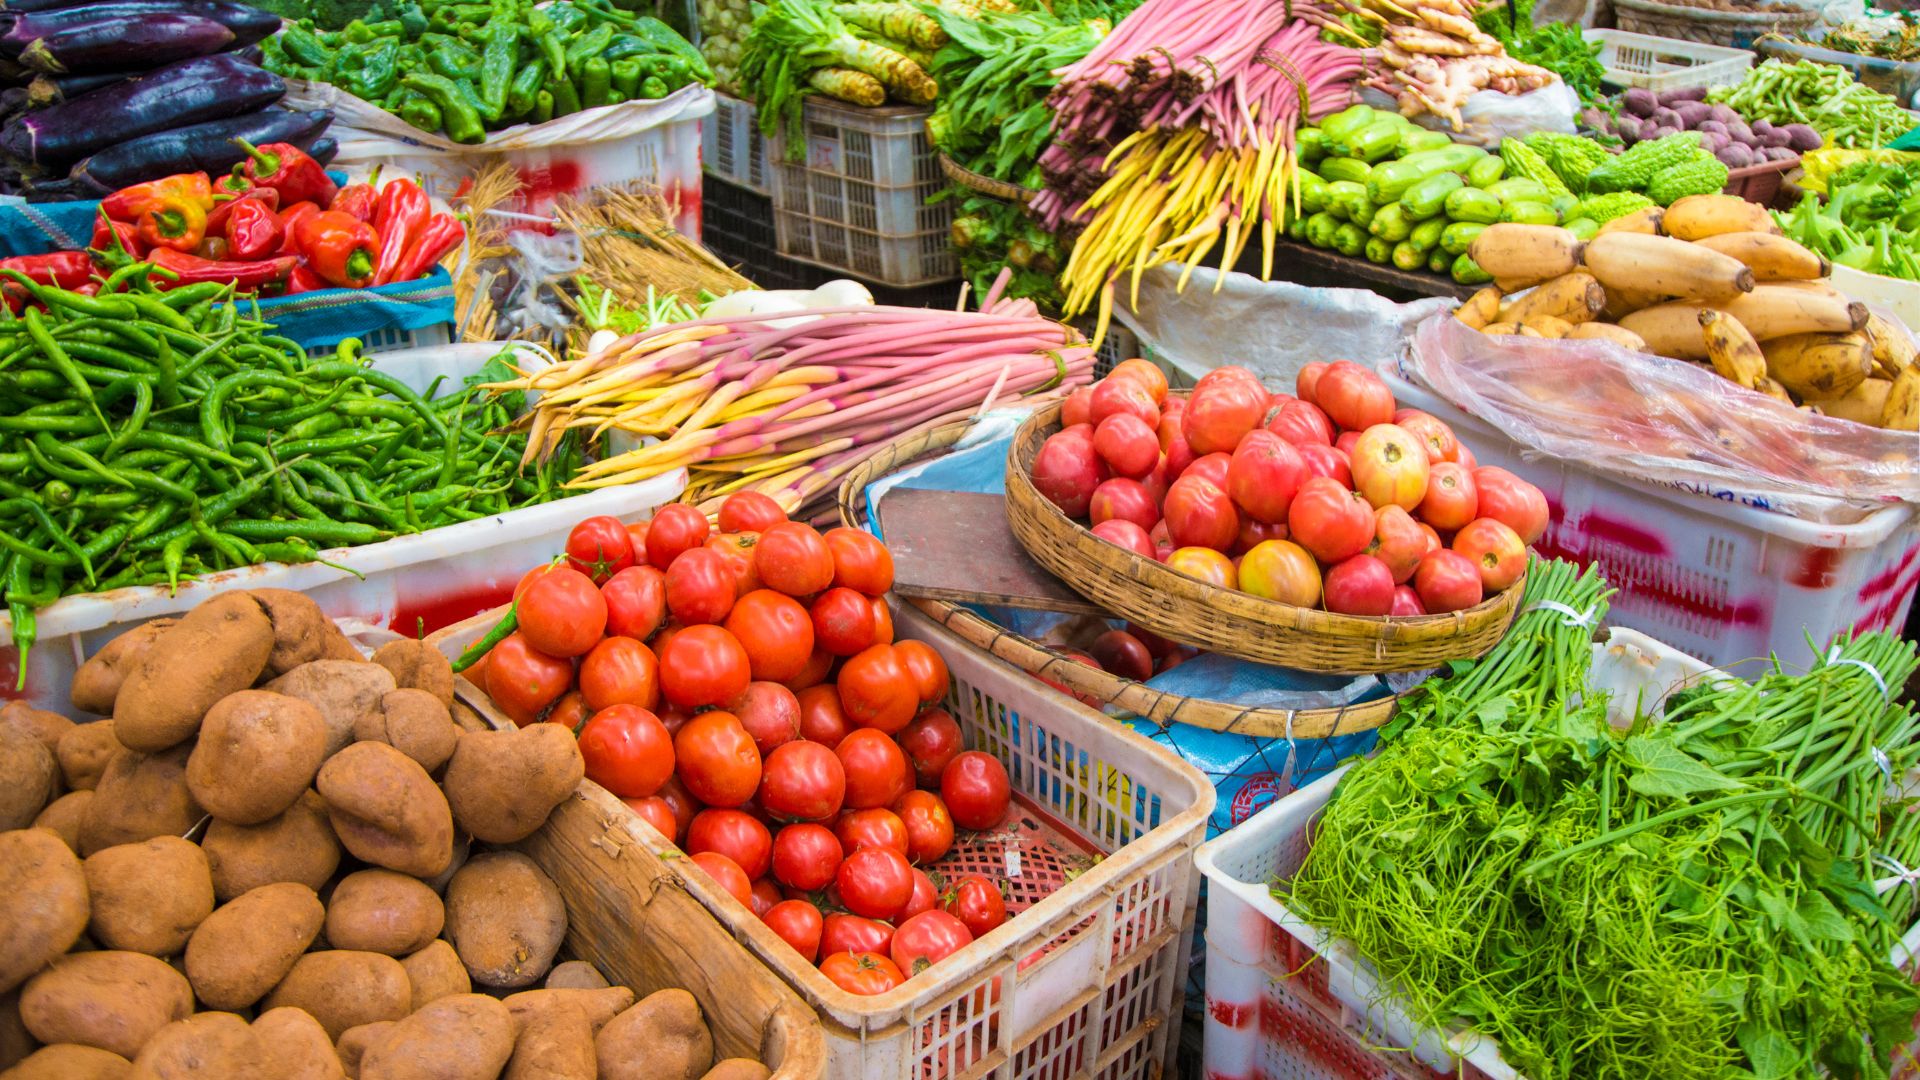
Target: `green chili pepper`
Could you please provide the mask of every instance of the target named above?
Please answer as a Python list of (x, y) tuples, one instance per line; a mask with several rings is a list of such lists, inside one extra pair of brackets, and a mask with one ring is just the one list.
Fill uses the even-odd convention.
[(610, 74), (613, 88), (627, 99), (632, 99), (640, 96), (641, 66), (637, 61), (630, 59), (617, 59), (610, 64)]
[(509, 87), (506, 108), (506, 115), (517, 118), (526, 116), (534, 110), (538, 92), (546, 80), (545, 61), (537, 57), (519, 69)]
[(596, 108), (608, 104), (611, 90), (611, 69), (607, 61), (596, 56), (588, 59), (582, 64), (581, 95), (583, 108)]
[(600, 55), (611, 42), (614, 32), (613, 26), (603, 24), (581, 34), (567, 46), (565, 53), (567, 74), (579, 79), (586, 60)]
[(498, 122), (504, 114), (517, 59), (520, 28), (512, 23), (497, 20), (490, 25), (477, 77), (482, 116), (490, 122)]
[(289, 58), (299, 65), (326, 69), (333, 62), (333, 53), (309, 30), (296, 24), (285, 27), (278, 37), (281, 47)]
[(457, 143), (470, 144), (485, 141), (485, 132), (478, 109), (468, 102), (457, 83), (442, 76), (421, 74), (403, 77), (402, 84), (426, 97), (440, 110), (447, 137)]
[(572, 80), (563, 75), (550, 81), (548, 88), (554, 99), (554, 117), (562, 117), (580, 111), (580, 100)]

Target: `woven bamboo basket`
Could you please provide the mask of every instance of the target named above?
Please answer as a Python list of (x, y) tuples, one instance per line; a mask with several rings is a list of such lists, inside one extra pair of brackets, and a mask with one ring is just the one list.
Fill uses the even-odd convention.
[(1618, 28), (1625, 31), (1700, 43), (1750, 49), (1762, 37), (1771, 33), (1797, 35), (1812, 27), (1819, 17), (1818, 9), (1787, 11), (1723, 11), (1692, 5), (1659, 2), (1655, 0), (1613, 0)]
[[(1265, 738), (1321, 739), (1379, 728), (1393, 715), (1396, 698), (1390, 697), (1345, 707), (1295, 710), (1238, 705), (1172, 694), (1070, 659), (1029, 638), (1001, 626), (967, 608), (935, 599), (912, 599), (917, 608), (972, 645), (1013, 666), (1063, 686), (1084, 699), (1113, 705), (1164, 726), (1175, 722), (1222, 732)], [(972, 421), (962, 421), (904, 436), (853, 469), (839, 488), (838, 507), (842, 524), (862, 528), (866, 522), (865, 491), (874, 481), (915, 461), (947, 451), (972, 427)]]
[(955, 184), (961, 187), (1000, 199), (1025, 205), (1038, 193), (1019, 185), (995, 179), (965, 168), (945, 153), (938, 153), (938, 160), (944, 174)]
[(1365, 617), (1298, 607), (1215, 586), (1101, 540), (1045, 499), (1031, 483), (1031, 465), (1046, 437), (1058, 429), (1058, 404), (1037, 411), (1016, 433), (1008, 454), (1006, 508), (1013, 535), (1033, 558), (1089, 600), (1164, 637), (1240, 658), (1307, 671), (1355, 674), (1413, 671), (1483, 655), (1500, 640), (1515, 615), (1525, 578), (1473, 608), (1451, 613), (1412, 617)]

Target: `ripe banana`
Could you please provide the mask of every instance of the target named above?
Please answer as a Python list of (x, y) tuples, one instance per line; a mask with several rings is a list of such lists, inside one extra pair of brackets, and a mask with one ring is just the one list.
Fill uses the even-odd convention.
[(1543, 338), (1547, 336), (1531, 326), (1522, 324), (1517, 331), (1518, 336), (1526, 337)]
[(1764, 207), (1736, 196), (1721, 194), (1704, 194), (1681, 198), (1668, 207), (1663, 220), (1663, 227), (1668, 236), (1687, 241), (1728, 233), (1746, 231), (1779, 234), (1781, 230)]
[(1841, 397), (1817, 401), (1817, 405), (1825, 415), (1844, 419), (1871, 426), (1879, 426), (1885, 414), (1885, 407), (1892, 385), (1891, 381), (1878, 378), (1867, 378)]
[(1646, 344), (1647, 350), (1658, 355), (1681, 360), (1707, 360), (1707, 350), (1700, 322), (1700, 313), (1706, 309), (1704, 305), (1680, 301), (1654, 305), (1634, 311), (1622, 317), (1618, 322), (1622, 327), (1640, 336)]
[(1489, 286), (1477, 291), (1456, 310), (1455, 316), (1469, 327), (1475, 329), (1482, 329), (1496, 318), (1500, 304), (1501, 294), (1497, 288)]
[(1557, 277), (1502, 305), (1498, 313), (1499, 321), (1525, 322), (1535, 316), (1546, 315), (1573, 324), (1585, 323), (1596, 317), (1605, 304), (1605, 291), (1591, 274), (1575, 272)]
[(1574, 326), (1568, 321), (1552, 315), (1541, 314), (1528, 317), (1521, 322), (1524, 329), (1532, 329), (1544, 337), (1554, 339), (1565, 338)]
[(1762, 394), (1793, 405), (1793, 399), (1784, 387), (1776, 380), (1768, 378), (1757, 388)]
[(1647, 344), (1640, 336), (1615, 324), (1598, 322), (1588, 322), (1573, 327), (1566, 337), (1571, 340), (1601, 340), (1610, 341), (1630, 351), (1647, 352)]
[(1737, 319), (1716, 309), (1706, 308), (1699, 312), (1698, 319), (1708, 357), (1715, 371), (1728, 380), (1744, 388), (1756, 388), (1768, 375), (1767, 363), (1759, 344)]
[(1901, 371), (1891, 384), (1880, 426), (1892, 430), (1912, 431), (1920, 430), (1920, 365), (1910, 365)]
[(1698, 245), (1731, 257), (1750, 267), (1759, 281), (1824, 279), (1832, 271), (1829, 260), (1787, 237), (1759, 231), (1741, 231), (1717, 234), (1694, 241)]
[(1795, 280), (1780, 280), (1760, 283), (1766, 287), (1778, 290), (1791, 290), (1835, 300), (1843, 304), (1849, 302), (1849, 298), (1831, 285), (1827, 279), (1813, 280)]
[(1572, 232), (1555, 226), (1502, 223), (1487, 226), (1470, 244), (1469, 255), (1483, 270), (1493, 276), (1502, 292), (1513, 292), (1571, 272), (1577, 267), (1583, 245)]
[(1714, 301), (1730, 298), (1754, 289), (1755, 271), (1733, 258), (1678, 239), (1630, 233), (1602, 235), (1587, 244), (1583, 257), (1588, 270), (1604, 285), (1612, 289), (1654, 291), (1685, 298)]
[(1893, 379), (1916, 360), (1916, 347), (1903, 327), (1891, 323), (1870, 311), (1865, 329), (1868, 335), (1877, 370), (1886, 378)]
[(1665, 211), (1658, 206), (1649, 206), (1615, 218), (1601, 225), (1595, 236), (1622, 232), (1655, 235), (1659, 234)]
[(1605, 303), (1602, 310), (1603, 317), (1617, 321), (1626, 315), (1646, 307), (1665, 302), (1673, 298), (1668, 295), (1657, 292), (1631, 289), (1621, 290), (1602, 287), (1605, 288)]
[(1483, 328), (1483, 333), (1490, 336), (1507, 336), (1519, 334), (1521, 328), (1518, 323), (1506, 322), (1497, 322), (1490, 324)]
[(1812, 291), (1776, 284), (1759, 285), (1751, 292), (1716, 305), (1739, 319), (1757, 339), (1763, 342), (1792, 334), (1815, 332), (1842, 333), (1865, 329), (1867, 313), (1865, 305), (1822, 295)]
[(1824, 402), (1846, 395), (1868, 377), (1872, 370), (1871, 352), (1863, 333), (1853, 332), (1843, 334), (1821, 333), (1796, 334), (1768, 341), (1763, 347), (1768, 374), (1798, 398)]

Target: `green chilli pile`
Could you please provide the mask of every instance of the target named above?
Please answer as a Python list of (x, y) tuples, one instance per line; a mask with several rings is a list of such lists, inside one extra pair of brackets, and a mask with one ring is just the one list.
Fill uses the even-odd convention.
[(1432, 1028), (1470, 1027), (1497, 1041), (1504, 1059), (1530, 1079), (1625, 1078), (1888, 1077), (1890, 1052), (1910, 1040), (1920, 993), (1889, 960), (1914, 917), (1920, 821), (1895, 785), (1920, 758), (1913, 711), (1889, 698), (1916, 668), (1914, 645), (1877, 632), (1839, 643), (1804, 674), (1776, 662), (1757, 682), (1728, 680), (1686, 688), (1668, 700), (1665, 719), (1616, 730), (1606, 721), (1606, 694), (1589, 685), (1590, 629), (1605, 612), (1605, 582), (1562, 562), (1535, 563), (1511, 635), (1489, 655), (1418, 688), (1372, 758), (1350, 768), (1320, 819), (1309, 859), (1275, 894), (1305, 918), (1350, 941), (1403, 996), (1399, 1004)]

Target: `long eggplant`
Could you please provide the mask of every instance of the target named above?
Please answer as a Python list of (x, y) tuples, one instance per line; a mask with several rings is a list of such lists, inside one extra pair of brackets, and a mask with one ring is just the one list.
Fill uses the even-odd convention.
[(295, 112), (275, 107), (236, 117), (192, 125), (137, 138), (95, 153), (72, 169), (73, 177), (108, 191), (156, 177), (185, 172), (204, 171), (215, 177), (228, 171), (247, 156), (231, 140), (243, 139), (257, 146), (275, 142), (287, 142), (307, 149), (326, 130), (332, 119), (331, 111)]
[(180, 127), (253, 112), (279, 100), (285, 94), (285, 82), (278, 76), (224, 53), (169, 64), (139, 78), (101, 89), (14, 119), (0, 127), (0, 151), (18, 163), (59, 171), (90, 154), (132, 139)]
[(337, 140), (330, 136), (325, 136), (318, 139), (310, 146), (304, 148), (312, 158), (322, 165), (330, 164), (338, 152), (339, 148)]
[(22, 64), (50, 74), (82, 74), (113, 71), (144, 60), (153, 66), (217, 53), (234, 43), (234, 33), (220, 22), (192, 15), (168, 14), (95, 22), (64, 29), (33, 40), (18, 54)]
[(99, 0), (77, 6), (25, 13), (9, 2), (0, 14), (0, 52), (15, 56), (34, 39), (82, 26), (104, 22), (120, 26), (123, 20), (133, 20), (158, 15), (188, 15), (220, 22), (235, 34), (235, 47), (249, 45), (278, 31), (282, 19), (271, 13), (226, 0)]
[(40, 76), (35, 78), (28, 88), (35, 93), (34, 107), (39, 107), (78, 97), (90, 92), (120, 83), (144, 75), (145, 71), (124, 71), (119, 71), (55, 77)]

